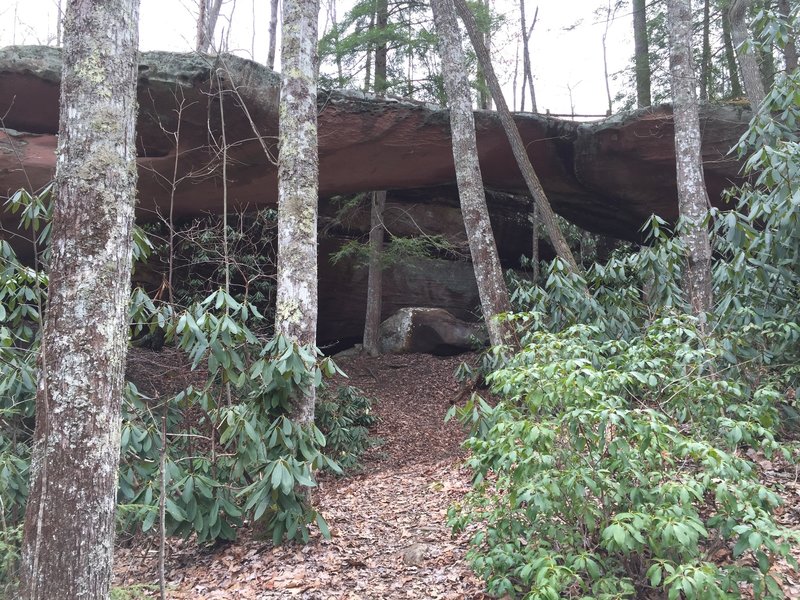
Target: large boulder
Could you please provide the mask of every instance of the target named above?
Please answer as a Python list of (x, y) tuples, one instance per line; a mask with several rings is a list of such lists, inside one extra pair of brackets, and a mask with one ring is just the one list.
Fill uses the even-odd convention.
[(485, 326), (479, 323), (471, 323), (458, 319), (446, 310), (433, 308), (408, 307), (400, 310), (380, 325), (380, 349), (382, 353), (424, 353), (438, 355), (455, 355), (486, 345), (488, 338)]

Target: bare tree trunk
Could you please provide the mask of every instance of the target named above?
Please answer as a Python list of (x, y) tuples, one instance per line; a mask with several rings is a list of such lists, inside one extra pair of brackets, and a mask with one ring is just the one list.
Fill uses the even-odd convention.
[(62, 4), (62, 0), (57, 0), (56, 4), (57, 8), (56, 38), (56, 46), (61, 46), (62, 42), (62, 23), (63, 15)]
[(733, 0), (729, 10), (729, 18), (733, 43), (736, 48), (737, 57), (744, 81), (744, 90), (753, 110), (757, 110), (766, 95), (757, 58), (752, 48), (743, 48), (749, 36), (746, 21), (746, 12), (753, 0)]
[(702, 167), (700, 128), (695, 76), (692, 64), (691, 46), (692, 24), (691, 0), (667, 0), (670, 56), (671, 83), (675, 129), (675, 144), (679, 210), (683, 222), (680, 234), (687, 253), (687, 267), (684, 279), (688, 298), (694, 314), (701, 317), (712, 309), (711, 252), (708, 231), (707, 219), (709, 202)]
[(633, 24), (635, 48), (635, 73), (637, 96), (637, 104), (640, 109), (652, 105), (651, 94), (651, 70), (649, 56), (649, 46), (647, 30), (646, 5), (646, 0), (633, 0)]
[[(491, 96), (487, 88), (485, 75), (482, 68), (478, 65), (477, 74), (479, 94), (479, 108), (483, 110), (491, 110), (492, 106), (492, 101)], [(483, 42), (487, 48), (491, 49), (491, 24), (489, 24), (486, 31), (483, 32)], [(483, 4), (487, 15), (491, 15), (491, 7), (490, 0), (483, 0)]]
[(533, 282), (537, 281), (539, 276), (539, 210), (538, 205), (534, 200), (532, 212), (530, 218), (532, 225), (532, 246), (531, 263), (533, 275)]
[[(384, 238), (383, 213), (386, 199), (386, 191), (376, 191), (372, 193), (371, 212), (371, 223), (369, 239), (369, 267), (367, 293), (367, 304), (363, 342), (364, 350), (372, 356), (379, 355), (380, 329), (382, 310), (382, 257)], [(375, 71), (374, 88), (377, 95), (382, 98), (388, 86), (387, 75), (387, 65), (388, 45), (385, 35), (388, 23), (388, 0), (376, 0), (376, 25), (379, 37), (375, 47)]]
[(525, 82), (527, 81), (531, 98), (531, 112), (535, 113), (538, 112), (533, 80), (530, 53), (530, 39), (538, 18), (538, 5), (536, 8), (532, 22), (529, 29), (526, 24), (525, 9), (525, 0), (520, 0), (520, 18), (523, 47), (523, 72), (524, 70), (522, 93), (521, 108), (524, 112)]
[(207, 52), (212, 44), (216, 27), (216, 23), (221, 10), (222, 0), (199, 0), (199, 11), (197, 23), (197, 39), (196, 50), (199, 52)]
[(518, 165), (533, 198), (538, 205), (545, 228), (557, 254), (575, 274), (581, 272), (566, 241), (563, 236), (549, 202), (538, 178), (532, 166), (518, 129), (508, 108), (498, 81), (493, 69), (486, 49), (481, 42), (473, 17), (464, 0), (453, 0), (465, 26), (476, 52), (479, 62), (483, 64), (489, 86), (495, 101), (498, 113)]
[(279, 0), (270, 0), (269, 42), (267, 64), (269, 68), (274, 70), (275, 66), (275, 62), (277, 34), (277, 24), (279, 8)]
[(733, 45), (729, 15), (727, 10), (723, 10), (721, 16), (724, 50), (725, 48), (725, 58), (730, 78), (731, 93), (731, 97), (735, 98), (739, 98), (743, 96), (743, 92), (739, 76), (739, 71)]
[(29, 600), (108, 599), (111, 584), (122, 391), (128, 338), (128, 310), (137, 170), (135, 143), (137, 60), (139, 0), (108, 0), (104, 2), (69, 1), (63, 26), (64, 39), (59, 138), (47, 313), (44, 324), (36, 405), (37, 414), (22, 551), (20, 597)]
[(494, 346), (510, 342), (510, 327), (496, 319), (497, 315), (511, 309), (488, 213), (477, 152), (477, 146), (470, 90), (466, 74), (466, 65), (452, 0), (433, 0), (432, 5), (436, 30), (438, 35), (444, 80), (450, 112), (453, 151), (459, 195), (483, 314), (488, 328), (490, 341)]
[(372, 193), (371, 224), (369, 239), (369, 266), (367, 294), (367, 303), (363, 344), (364, 350), (372, 356), (377, 356), (380, 351), (380, 328), (382, 312), (382, 273), (383, 267), (381, 261), (384, 239), (383, 215), (386, 198), (386, 191), (377, 191)]
[(607, 98), (607, 115), (610, 116), (613, 111), (613, 102), (610, 89), (610, 81), (608, 68), (607, 45), (607, 37), (611, 21), (612, 21), (616, 8), (612, 9), (612, 0), (607, 0), (605, 27), (604, 31), (601, 37), (605, 87)]
[[(785, 62), (785, 68), (787, 73), (791, 73), (798, 67), (798, 56), (796, 42), (796, 32), (791, 28), (788, 38), (785, 42), (783, 51)], [(788, 20), (791, 15), (789, 0), (778, 0), (778, 9), (781, 15)]]
[(776, 67), (773, 54), (774, 44), (771, 44), (759, 47), (758, 51), (759, 61), (759, 65), (761, 76), (762, 84), (764, 88), (765, 92), (773, 87), (775, 80)]
[[(317, 278), (318, 151), (317, 136), (317, 83), (316, 79), (318, 0), (284, 0), (282, 32), (281, 77), (278, 172), (278, 263), (275, 331), (302, 345), (316, 344), (318, 299)], [(291, 417), (300, 425), (310, 425), (314, 422), (315, 391), (312, 387), (305, 396), (295, 399)]]
[[(370, 42), (367, 43), (367, 50), (365, 72), (364, 91), (368, 92), (372, 83), (373, 85), (372, 66), (372, 60), (373, 44)], [(375, 25), (375, 17), (376, 11), (372, 11), (370, 18), (370, 22), (369, 29), (372, 30)]]
[(710, 0), (703, 0), (703, 20), (702, 43), (701, 68), (700, 81), (700, 101), (708, 101), (710, 96), (710, 87), (712, 82), (711, 69), (710, 21)]

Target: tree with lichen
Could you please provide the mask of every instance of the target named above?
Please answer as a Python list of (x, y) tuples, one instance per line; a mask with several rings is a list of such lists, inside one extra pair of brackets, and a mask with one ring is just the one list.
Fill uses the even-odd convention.
[(509, 298), (500, 263), (488, 213), (479, 163), (470, 89), (466, 74), (465, 61), (452, 0), (433, 0), (432, 5), (435, 25), (439, 40), (444, 80), (450, 114), (453, 153), (459, 196), (483, 314), (486, 321), (491, 343), (497, 345), (509, 342), (511, 333), (508, 324), (497, 320), (497, 315), (510, 310)]
[(138, 26), (139, 0), (68, 1), (63, 28), (63, 68), (61, 84), (60, 123), (47, 309), (40, 352), (35, 427), (20, 572), (20, 597), (29, 600), (106, 599), (111, 585), (117, 475), (120, 447), (120, 417), (128, 336), (127, 327), (136, 185), (135, 141)]
[[(318, 300), (317, 277), (318, 160), (317, 133), (317, 84), (316, 77), (318, 0), (285, 0), (282, 27), (281, 78), (278, 171), (278, 263), (275, 332), (302, 346), (313, 346), (316, 342)], [(314, 423), (315, 391), (311, 385), (301, 397), (294, 398), (292, 419), (302, 427)]]
[(711, 249), (707, 222), (709, 201), (702, 168), (701, 143), (698, 102), (696, 90), (696, 77), (693, 69), (691, 48), (692, 30), (691, 0), (669, 0), (667, 4), (669, 36), (671, 83), (675, 129), (676, 170), (679, 206), (681, 221), (681, 239), (685, 248), (687, 261), (684, 278), (684, 290), (694, 314), (702, 318), (712, 307)]

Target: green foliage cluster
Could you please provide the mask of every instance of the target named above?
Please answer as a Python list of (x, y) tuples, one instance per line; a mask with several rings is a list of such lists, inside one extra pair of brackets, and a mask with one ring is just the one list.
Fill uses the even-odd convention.
[[(659, 318), (632, 340), (609, 339), (601, 324), (574, 325), (554, 334), (540, 329), (524, 334), (523, 349), (487, 378), (493, 389), (506, 399), (495, 407), (479, 403), (461, 414), (470, 420), (474, 410), (486, 429), (467, 443), (477, 483), (462, 512), (452, 511), (453, 525), (460, 526), (479, 519), (486, 527), (474, 537), (473, 566), (488, 581), (491, 592), (500, 595), (524, 590), (527, 598), (607, 598), (638, 597), (663, 589), (672, 598), (718, 598), (737, 593), (739, 582), (753, 583), (757, 592), (774, 594), (778, 587), (769, 571), (777, 558), (788, 555), (789, 546), (771, 514), (779, 502), (777, 495), (759, 483), (757, 466), (741, 456), (742, 448), (756, 448), (771, 458), (777, 451), (789, 458), (772, 433), (777, 422), (781, 388), (769, 380), (756, 388), (720, 369), (727, 340), (701, 335), (694, 318), (677, 315)], [(731, 544), (733, 559), (747, 555), (756, 559), (719, 567), (711, 560), (716, 551)]]
[(729, 194), (737, 209), (708, 216), (714, 247), (714, 311), (699, 318), (691, 317), (681, 287), (685, 250), (660, 219), (650, 220), (650, 245), (634, 253), (617, 252), (605, 265), (593, 264), (582, 281), (556, 261), (546, 270), (542, 287), (517, 279), (513, 293), (520, 350), (495, 349), (483, 360), (485, 379), (501, 399), (494, 407), (476, 397), (454, 412), (471, 430), (469, 463), (476, 475), (474, 490), (449, 513), (454, 528), (478, 525), (469, 559), (494, 594), (535, 599), (656, 597), (681, 598), (736, 598), (746, 590), (758, 598), (783, 597), (773, 567), (780, 558), (794, 564), (789, 551), (798, 536), (776, 525), (775, 512), (781, 497), (760, 482), (755, 456), (781, 461), (793, 459), (789, 438), (798, 436), (796, 399), (800, 378), (800, 152), (796, 130), (800, 115), (800, 73), (780, 77), (739, 145), (751, 182)]
[[(151, 298), (139, 287), (132, 292), (129, 315), (132, 339), (155, 334), (182, 352), (192, 371), (198, 372), (195, 383), (174, 393), (148, 397), (130, 382), (125, 387), (118, 496), (118, 520), (123, 531), (155, 532), (158, 521), (163, 458), (165, 487), (165, 530), (168, 535), (196, 538), (199, 543), (233, 539), (243, 522), (258, 522), (274, 541), (308, 539), (312, 522), (327, 536), (327, 524), (309, 503), (308, 490), (316, 485), (316, 474), (321, 468), (340, 474), (341, 466), (329, 456), (339, 457), (346, 466), (353, 466), (369, 443), (366, 428), (374, 422), (369, 399), (353, 388), (342, 388), (335, 399), (323, 390), (319, 426), (302, 427), (290, 419), (293, 398), (323, 387), (323, 378), (339, 370), (314, 347), (300, 346), (280, 336), (262, 337), (265, 319), (245, 293), (241, 302), (221, 287), (183, 309)], [(0, 494), (0, 544), (5, 558), (0, 566), (0, 583), (7, 579), (15, 561), (27, 493), (27, 479), (34, 420), (40, 318), (46, 298), (47, 276), (20, 263), (7, 241), (0, 242)], [(22, 193), (13, 196), (11, 208), (33, 214), (50, 198)], [(138, 230), (136, 256), (146, 257), (151, 250), (147, 236)], [(38, 228), (46, 222), (46, 210), (40, 222), (29, 220), (28, 226)]]
[(378, 441), (369, 437), (369, 429), (377, 423), (377, 417), (371, 412), (372, 402), (360, 389), (350, 386), (340, 386), (335, 396), (324, 391), (316, 406), (316, 421), (321, 430), (325, 432), (327, 444), (327, 452), (344, 470), (358, 467), (360, 455)]

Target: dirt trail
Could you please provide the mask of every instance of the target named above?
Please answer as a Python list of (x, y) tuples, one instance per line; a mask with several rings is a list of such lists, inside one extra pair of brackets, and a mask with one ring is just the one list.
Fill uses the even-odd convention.
[[(445, 520), (448, 507), (469, 489), (469, 478), (461, 466), (463, 434), (455, 424), (444, 424), (443, 418), (458, 389), (452, 373), (464, 357), (441, 358), (417, 355), (345, 358), (338, 361), (354, 385), (376, 400), (375, 411), (381, 420), (374, 433), (385, 442), (367, 454), (364, 472), (344, 479), (324, 478), (314, 495), (315, 503), (331, 527), (332, 539), (324, 540), (316, 532), (308, 546), (288, 545), (275, 548), (270, 543), (253, 539), (246, 530), (237, 543), (206, 552), (188, 543), (173, 543), (167, 563), (168, 598), (237, 598), (246, 599), (299, 598), (316, 600), (387, 599), (484, 599), (483, 586), (465, 564), (466, 536), (452, 537)], [(155, 550), (127, 549), (118, 551), (115, 586), (156, 583)]]

